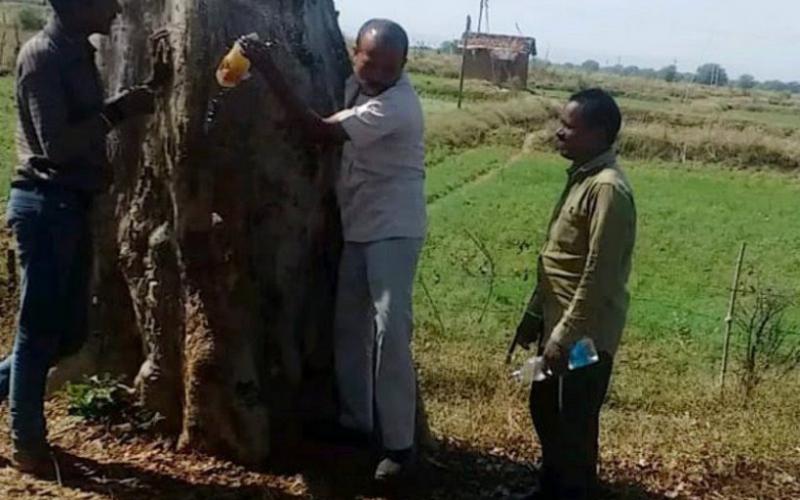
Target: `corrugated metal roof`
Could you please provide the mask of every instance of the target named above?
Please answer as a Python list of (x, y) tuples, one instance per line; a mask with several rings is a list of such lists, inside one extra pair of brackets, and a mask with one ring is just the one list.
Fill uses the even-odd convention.
[(466, 49), (484, 49), (512, 51), (516, 53), (526, 53), (536, 55), (536, 48), (535, 39), (530, 37), (513, 36), (483, 33), (468, 33), (466, 36)]

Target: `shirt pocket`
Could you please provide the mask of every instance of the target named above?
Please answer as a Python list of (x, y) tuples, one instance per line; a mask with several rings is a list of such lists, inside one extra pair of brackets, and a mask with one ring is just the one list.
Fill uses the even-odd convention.
[(565, 205), (562, 209), (552, 229), (551, 240), (554, 245), (559, 249), (574, 254), (585, 253), (588, 249), (588, 226), (587, 215), (581, 211), (577, 205)]

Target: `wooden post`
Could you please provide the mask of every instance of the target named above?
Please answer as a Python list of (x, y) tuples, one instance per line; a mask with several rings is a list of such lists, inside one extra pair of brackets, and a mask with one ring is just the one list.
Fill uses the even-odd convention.
[(459, 95), (458, 100), (458, 109), (462, 109), (463, 94), (467, 49), (467, 43), (471, 27), (471, 18), (468, 14), (466, 24), (466, 28), (465, 32), (463, 36), (462, 47), (462, 63), (460, 75)]
[(18, 56), (22, 46), (20, 35), (20, 33), (19, 24), (15, 24), (14, 32), (15, 36), (14, 60), (16, 60), (17, 56)]
[(4, 68), (5, 57), (6, 33), (6, 29), (4, 24), (0, 28), (3, 32), (0, 32), (0, 68)]
[(734, 318), (735, 308), (738, 291), (740, 276), (746, 249), (746, 242), (742, 242), (734, 273), (729, 306), (727, 315), (725, 318), (725, 338), (724, 343), (722, 364), (720, 378), (720, 393), (724, 393), (724, 388), (728, 365), (729, 358), (730, 342)]

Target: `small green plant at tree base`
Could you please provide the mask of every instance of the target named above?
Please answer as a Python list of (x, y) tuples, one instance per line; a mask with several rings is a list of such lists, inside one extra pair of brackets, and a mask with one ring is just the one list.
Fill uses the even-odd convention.
[(126, 402), (128, 395), (128, 390), (122, 383), (122, 379), (106, 374), (84, 378), (83, 382), (67, 384), (65, 391), (68, 399), (70, 414), (92, 421), (103, 421), (112, 416), (119, 413)]
[(745, 291), (746, 302), (737, 319), (737, 325), (741, 336), (742, 348), (740, 356), (740, 381), (746, 400), (750, 399), (759, 385), (767, 379), (783, 379), (800, 367), (800, 338), (797, 327), (786, 323), (785, 317), (788, 310), (795, 302), (790, 295), (781, 293), (769, 288), (750, 286)]
[(109, 425), (114, 424), (130, 424), (131, 428), (141, 431), (147, 431), (152, 429), (164, 418), (159, 414), (148, 410), (135, 401), (135, 393), (134, 389), (125, 385), (121, 377), (116, 377), (106, 373), (84, 378), (83, 382), (66, 384), (65, 391), (68, 403), (68, 410), (70, 414), (91, 422)]

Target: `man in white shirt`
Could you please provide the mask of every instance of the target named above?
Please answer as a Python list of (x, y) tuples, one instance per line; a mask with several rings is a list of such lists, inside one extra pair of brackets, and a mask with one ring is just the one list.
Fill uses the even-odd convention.
[(328, 118), (322, 118), (301, 102), (274, 64), (266, 46), (255, 41), (241, 40), (244, 51), (307, 134), (316, 141), (345, 144), (337, 189), (345, 241), (339, 272), (335, 326), (335, 360), (340, 402), (340, 424), (347, 430), (369, 436), (378, 428), (384, 453), (374, 475), (379, 482), (395, 479), (407, 471), (413, 457), (416, 404), (415, 372), (410, 347), (413, 326), (412, 293), (418, 259), (426, 232), (426, 206), (424, 192), (424, 119), (420, 101), (404, 70), (408, 52), (408, 38), (402, 27), (388, 20), (371, 20), (359, 32), (354, 55), (354, 76), (348, 80), (346, 90), (346, 109)]

